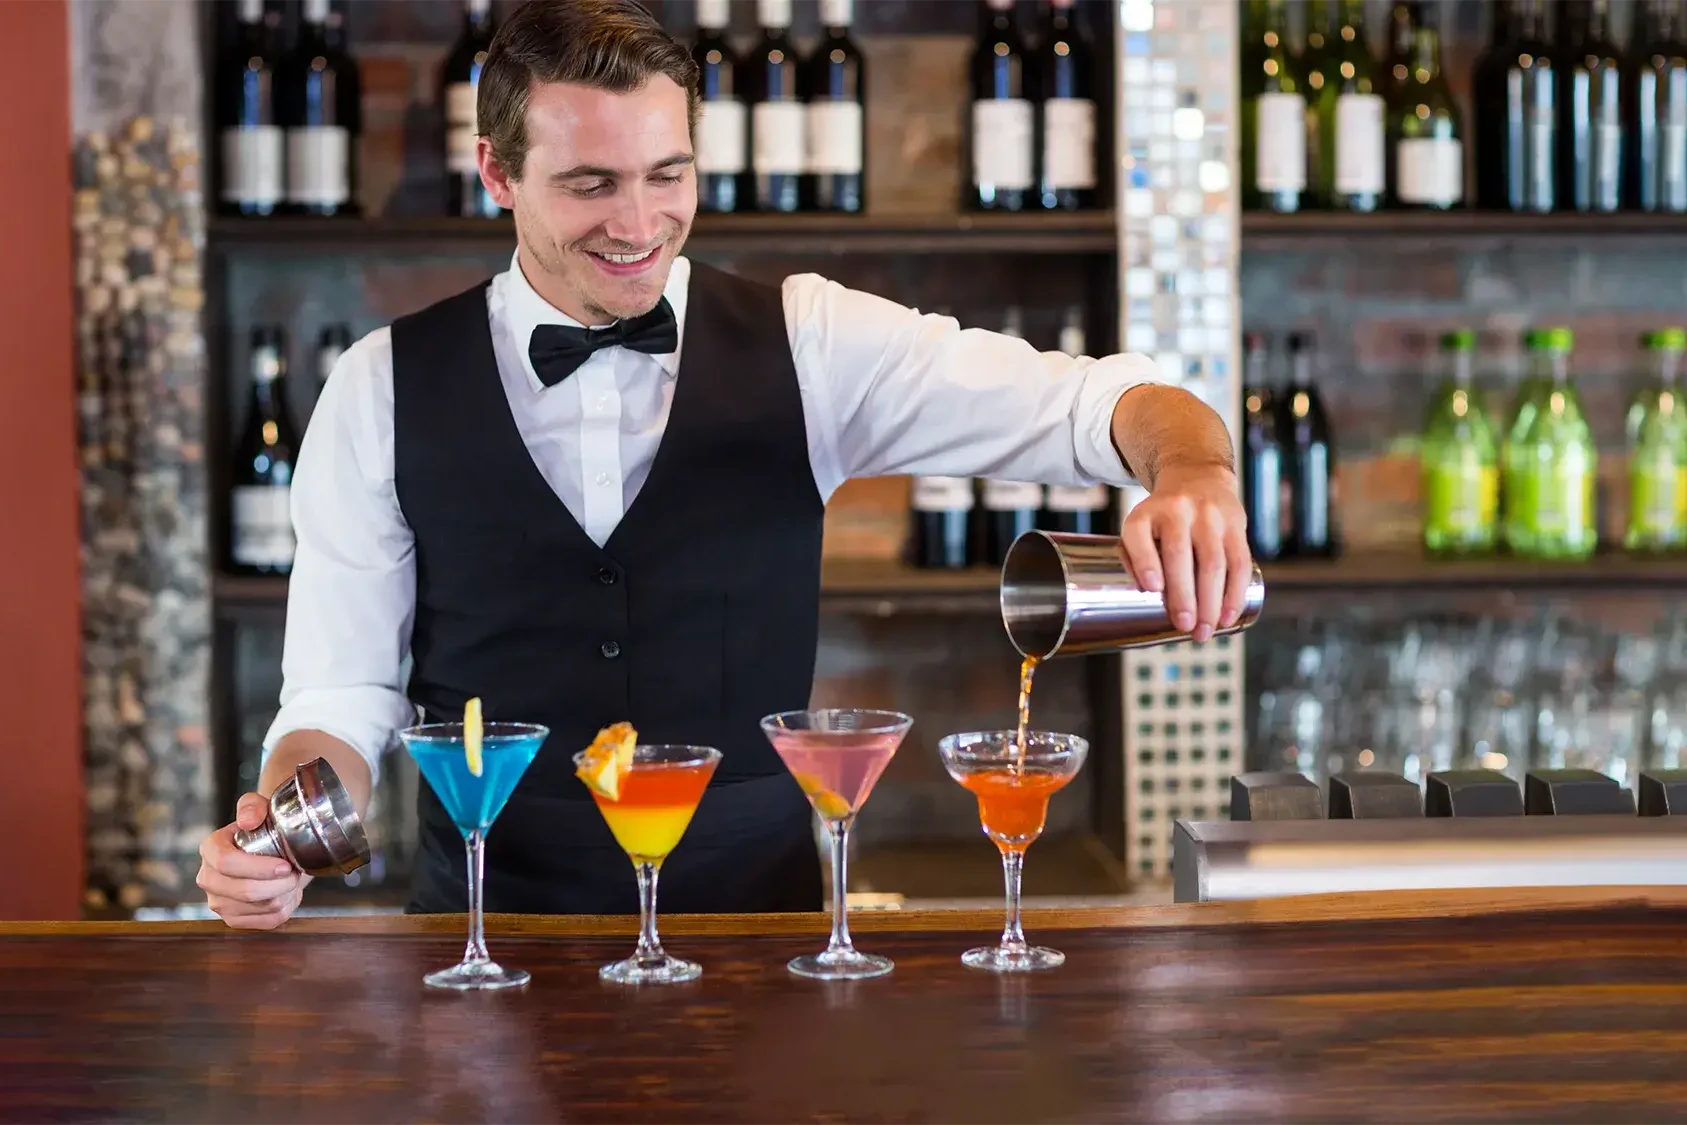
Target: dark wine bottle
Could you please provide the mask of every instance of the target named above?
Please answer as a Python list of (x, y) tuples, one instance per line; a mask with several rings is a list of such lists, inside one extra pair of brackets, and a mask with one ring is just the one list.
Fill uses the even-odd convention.
[(1649, 0), (1641, 5), (1630, 49), (1630, 66), (1634, 108), (1632, 183), (1636, 205), (1644, 211), (1687, 212), (1687, 43), (1683, 42), (1680, 8), (1673, 0)]
[(1444, 210), (1457, 207), (1464, 199), (1464, 155), (1460, 112), (1442, 72), (1439, 33), (1425, 12), (1416, 30), (1410, 72), (1404, 86), (1398, 93), (1391, 118), (1395, 202), (1398, 207)]
[(1518, 25), (1519, 0), (1497, 0), (1491, 7), (1492, 17), (1488, 44), (1473, 68), (1471, 81), (1473, 110), (1472, 124), (1473, 160), (1475, 166), (1476, 204), (1480, 209), (1511, 210), (1508, 168), (1514, 158), (1508, 154), (1510, 116), (1508, 81)]
[(917, 567), (959, 569), (970, 564), (970, 521), (975, 502), (973, 482), (969, 477), (914, 477), (912, 484), (912, 517), (910, 562)]
[(239, 0), (234, 40), (219, 57), (213, 109), (220, 141), (220, 210), (226, 214), (254, 216), (273, 214), (285, 199), (285, 142), (279, 114), (277, 83), (279, 14), (260, 0)]
[(1557, 166), (1562, 157), (1556, 103), (1558, 85), (1554, 53), (1547, 36), (1544, 0), (1522, 0), (1516, 13), (1516, 29), (1505, 55), (1506, 80), (1504, 109), (1506, 123), (1503, 156), (1506, 178), (1506, 208), (1515, 211), (1551, 212), (1557, 204)]
[(1386, 108), (1379, 71), (1370, 54), (1361, 0), (1341, 0), (1339, 25), (1325, 49), (1327, 85), (1317, 93), (1318, 125), (1323, 136), (1324, 170), (1318, 180), (1328, 186), (1328, 205), (1335, 209), (1368, 212), (1380, 209), (1386, 192)]
[(1564, 30), (1560, 90), (1560, 206), (1570, 205), (1580, 212), (1613, 212), (1621, 209), (1626, 121), (1623, 66), (1611, 34), (1609, 0), (1576, 0), (1560, 7)]
[(496, 218), (503, 212), (480, 180), (476, 151), (479, 133), (477, 107), (478, 82), (495, 29), (489, 0), (466, 0), (462, 28), (441, 69), (446, 128), (445, 144), (447, 214), (455, 217)]
[(739, 208), (741, 182), (748, 165), (748, 110), (739, 95), (738, 76), (739, 58), (724, 35), (730, 21), (729, 0), (697, 0), (698, 35), (691, 54), (699, 72), (700, 114), (696, 129), (695, 148), (699, 211), (732, 212)]
[(1250, 550), (1257, 560), (1272, 560), (1284, 556), (1289, 528), (1289, 502), (1285, 452), (1276, 405), (1277, 397), (1268, 374), (1269, 353), (1264, 336), (1250, 332), (1244, 336), (1245, 365), (1243, 394), (1242, 477), (1244, 506)]
[(1313, 342), (1309, 333), (1294, 333), (1287, 340), (1293, 381), (1277, 404), (1280, 431), (1286, 442), (1290, 505), (1289, 552), (1297, 556), (1327, 557), (1336, 553), (1332, 524), (1334, 460), (1332, 437), (1327, 415), (1312, 378)]
[(1244, 143), (1247, 147), (1242, 200), (1245, 208), (1289, 213), (1302, 209), (1307, 189), (1307, 106), (1304, 77), (1288, 46), (1288, 20), (1286, 0), (1266, 0), (1251, 21), (1257, 42), (1244, 56), (1253, 62), (1241, 80), (1241, 106), (1245, 120)]
[(285, 125), (287, 210), (297, 213), (324, 215), (356, 215), (357, 210), (357, 148), (361, 130), (361, 85), (356, 62), (346, 52), (342, 13), (332, 10), (329, 0), (304, 0), (300, 38), (280, 72), (282, 119)]
[(801, 59), (789, 35), (792, 0), (758, 0), (758, 14), (763, 37), (744, 59), (743, 67), (745, 92), (751, 106), (751, 159), (755, 206), (759, 211), (796, 212), (806, 207), (804, 183), (807, 160), (807, 117), (800, 90)]
[(236, 570), (249, 573), (281, 574), (291, 571), (295, 544), (289, 509), (291, 483), (298, 441), (288, 409), (285, 385), (286, 356), (285, 335), (280, 327), (257, 327), (251, 333), (248, 357), (251, 387), (245, 430), (237, 447), (231, 482), (231, 564)]
[(853, 0), (821, 0), (821, 18), (827, 32), (807, 61), (804, 93), (807, 100), (807, 165), (813, 188), (813, 206), (816, 210), (860, 213), (865, 207), (865, 64), (863, 55), (849, 33), (853, 15)]
[(1049, 0), (1042, 33), (1033, 56), (1036, 94), (1040, 97), (1038, 160), (1038, 205), (1045, 210), (1073, 210), (1094, 208), (1097, 182), (1097, 114), (1089, 47), (1073, 20), (1073, 0)]
[[(1086, 486), (1050, 485), (1046, 488), (1040, 526), (1047, 530), (1080, 534), (1107, 534), (1117, 529), (1115, 524), (1110, 526), (1109, 515), (1112, 508), (1112, 491), (1104, 483)], [(1082, 308), (1074, 306), (1068, 309), (1058, 339), (1058, 351), (1076, 357), (1088, 354)]]
[(1027, 53), (1016, 24), (1013, 0), (985, 0), (980, 6), (980, 26), (971, 61), (970, 157), (971, 167), (964, 203), (968, 209), (1019, 211), (1026, 207), (1035, 182), (1035, 109), (1030, 89)]
[(1409, 82), (1411, 69), (1411, 59), (1416, 38), (1416, 31), (1422, 18), (1421, 5), (1415, 0), (1395, 0), (1389, 6), (1389, 18), (1386, 33), (1386, 46), (1383, 63), (1383, 80), (1385, 87), (1385, 95), (1391, 106)]

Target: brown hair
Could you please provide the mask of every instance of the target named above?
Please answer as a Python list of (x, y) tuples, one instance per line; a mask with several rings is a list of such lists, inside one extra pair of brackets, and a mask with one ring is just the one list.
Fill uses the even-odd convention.
[(527, 151), (526, 118), (533, 83), (575, 83), (619, 93), (639, 91), (653, 75), (667, 75), (687, 93), (690, 128), (694, 129), (699, 113), (698, 70), (688, 51), (665, 32), (659, 22), (635, 0), (528, 0), (498, 29), (490, 46), (478, 83), (477, 116), (481, 133), (490, 139), (493, 155), (510, 178), (520, 180)]

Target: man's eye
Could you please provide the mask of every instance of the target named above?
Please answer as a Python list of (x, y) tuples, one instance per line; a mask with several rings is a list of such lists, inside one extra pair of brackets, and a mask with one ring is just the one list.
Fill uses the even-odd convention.
[(585, 197), (595, 197), (606, 193), (611, 189), (611, 185), (607, 182), (600, 181), (575, 187), (572, 189), (574, 194)]
[(672, 174), (664, 174), (653, 177), (654, 181), (661, 184), (679, 184), (683, 179), (683, 173), (676, 173)]

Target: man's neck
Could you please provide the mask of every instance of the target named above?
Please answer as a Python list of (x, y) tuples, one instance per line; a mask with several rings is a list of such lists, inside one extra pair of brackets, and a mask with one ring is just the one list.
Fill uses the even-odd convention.
[(590, 311), (544, 271), (525, 246), (518, 242), (517, 262), (526, 281), (536, 294), (553, 308), (588, 328), (611, 324), (616, 319), (598, 311)]

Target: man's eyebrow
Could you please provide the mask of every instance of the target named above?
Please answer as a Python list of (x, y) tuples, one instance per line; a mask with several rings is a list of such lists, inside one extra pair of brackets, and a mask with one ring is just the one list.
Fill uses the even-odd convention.
[[(623, 173), (619, 170), (600, 166), (586, 165), (579, 165), (556, 172), (549, 177), (552, 182), (559, 183), (577, 179), (588, 178), (619, 179)], [(648, 171), (654, 172), (692, 164), (695, 160), (694, 155), (687, 153), (677, 153), (653, 164)]]

